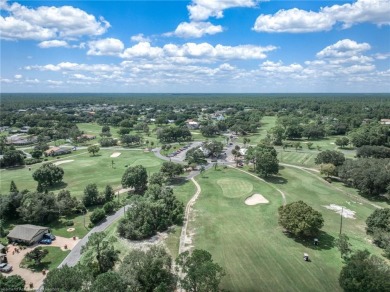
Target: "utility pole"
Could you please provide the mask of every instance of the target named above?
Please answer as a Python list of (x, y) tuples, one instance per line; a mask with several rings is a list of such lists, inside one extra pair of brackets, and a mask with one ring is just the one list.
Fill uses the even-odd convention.
[(343, 206), (342, 209), (340, 216), (340, 236), (342, 232), (342, 226), (343, 218), (342, 220), (343, 214)]

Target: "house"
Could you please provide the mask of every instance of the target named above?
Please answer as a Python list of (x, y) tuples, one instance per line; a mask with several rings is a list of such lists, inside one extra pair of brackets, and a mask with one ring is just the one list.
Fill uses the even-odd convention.
[(27, 126), (23, 126), (19, 131), (19, 132), (24, 133), (28, 133), (28, 132), (31, 127)]
[(96, 135), (85, 134), (81, 134), (83, 135), (77, 137), (77, 140), (85, 140), (83, 139), (88, 140), (92, 140), (96, 138)]
[(239, 151), (239, 152), (241, 156), (245, 156), (248, 150), (247, 148), (241, 148)]
[(37, 137), (35, 136), (24, 136), (20, 135), (16, 134), (18, 135), (13, 135), (7, 138), (7, 143), (20, 146), (23, 145), (33, 144), (37, 142)]
[(198, 129), (200, 125), (199, 124), (198, 122), (191, 120), (187, 120), (186, 123), (188, 128), (193, 130)]
[(69, 148), (55, 147), (51, 147), (51, 148), (45, 151), (44, 154), (46, 156), (57, 156), (66, 154), (70, 154), (71, 153), (71, 149)]
[(23, 243), (29, 245), (31, 245), (40, 241), (44, 235), (44, 234), (49, 233), (49, 228), (47, 227), (38, 226), (34, 225), (27, 224), (23, 225), (18, 225), (13, 228), (10, 232), (7, 237), (10, 242), (14, 242)]
[(381, 119), (380, 122), (382, 125), (390, 125), (390, 119)]

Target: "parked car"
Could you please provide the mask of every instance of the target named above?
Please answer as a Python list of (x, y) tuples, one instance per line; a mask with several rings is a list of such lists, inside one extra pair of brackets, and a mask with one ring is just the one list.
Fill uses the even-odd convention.
[(8, 272), (12, 271), (12, 266), (6, 263), (1, 263), (0, 266), (0, 271), (3, 272), (9, 273)]
[(45, 233), (47, 234), (44, 234), (43, 238), (47, 238), (52, 240), (52, 241), (56, 239), (56, 235), (55, 237), (54, 235), (50, 233)]
[(42, 244), (50, 245), (52, 242), (52, 240), (48, 238), (44, 238), (40, 240), (39, 243)]

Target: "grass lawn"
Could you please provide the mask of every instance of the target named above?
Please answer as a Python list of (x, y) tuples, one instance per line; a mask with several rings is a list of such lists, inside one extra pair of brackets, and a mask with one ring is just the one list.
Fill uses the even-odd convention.
[[(250, 145), (257, 145), (262, 139), (266, 137), (267, 131), (268, 131), (276, 125), (277, 116), (264, 116), (261, 121), (261, 126), (258, 132), (258, 133), (251, 134), (244, 136), (250, 139)], [(235, 142), (243, 143), (243, 136), (240, 136)]]
[[(66, 188), (76, 197), (81, 198), (83, 191), (87, 184), (96, 183), (101, 191), (105, 186), (109, 184), (115, 189), (120, 189), (122, 176), (126, 169), (125, 165), (132, 166), (139, 165), (143, 165), (150, 174), (158, 171), (162, 163), (162, 161), (155, 157), (153, 153), (145, 153), (141, 151), (131, 150), (105, 150), (101, 149), (97, 156), (92, 156), (84, 150), (79, 150), (67, 156), (55, 161), (74, 160), (71, 162), (59, 165), (64, 171), (63, 183), (52, 188), (53, 191)], [(33, 171), (38, 168), (41, 164), (31, 165), (32, 171), (27, 167), (7, 169), (0, 170), (0, 193), (8, 193), (11, 180), (14, 180), (19, 190), (27, 189), (32, 190), (36, 189), (37, 183), (33, 180), (32, 175)], [(121, 156), (111, 159), (110, 155), (115, 152), (121, 152)], [(112, 161), (114, 161), (114, 168), (112, 168)]]
[(59, 265), (65, 258), (70, 252), (70, 250), (64, 251), (63, 251), (58, 247), (54, 247), (46, 246), (48, 247), (43, 247), (44, 250), (48, 250), (49, 253), (43, 258), (40, 264), (36, 265), (33, 261), (29, 261), (25, 258), (24, 258), (19, 266), (27, 268), (35, 272), (40, 272), (44, 269), (49, 271), (57, 268)]
[(314, 150), (302, 152), (303, 151), (287, 150), (285, 151), (281, 149), (278, 152), (278, 156), (279, 162), (284, 163), (297, 165), (302, 166), (311, 167), (315, 167), (315, 159), (319, 152)]
[[(202, 188), (202, 192), (195, 206), (195, 221), (190, 223), (190, 227), (195, 233), (194, 244), (196, 248), (208, 250), (216, 261), (224, 267), (228, 275), (223, 280), (223, 288), (232, 291), (259, 291), (259, 287), (265, 291), (340, 291), (338, 278), (342, 263), (339, 252), (332, 242), (337, 238), (339, 230), (340, 215), (322, 206), (332, 204), (337, 204), (356, 211), (356, 219), (343, 219), (343, 232), (347, 234), (354, 249), (366, 248), (378, 255), (382, 252), (370, 243), (365, 233), (365, 219), (375, 208), (369, 204), (356, 202), (350, 197), (321, 182), (318, 178), (298, 169), (284, 168), (281, 172), (282, 178), (269, 180), (269, 185), (240, 171), (229, 169), (216, 171), (212, 170), (207, 171), (204, 178), (196, 177)], [(284, 190), (288, 202), (303, 200), (324, 215), (325, 224), (319, 237), (320, 247), (313, 246), (312, 239), (296, 240), (285, 235), (278, 224), (277, 209), (282, 203), (282, 198), (274, 187)], [(244, 205), (245, 198), (254, 193), (259, 193), (269, 200), (270, 204), (251, 206)], [(303, 262), (303, 252), (310, 254), (311, 262)]]

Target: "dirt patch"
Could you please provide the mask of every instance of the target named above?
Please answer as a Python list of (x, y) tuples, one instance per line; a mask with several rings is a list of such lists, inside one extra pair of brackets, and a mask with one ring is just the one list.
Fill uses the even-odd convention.
[(164, 241), (166, 240), (168, 236), (168, 232), (161, 232), (163, 233), (158, 233), (154, 236), (149, 239), (137, 241), (135, 240), (131, 240), (119, 237), (121, 238), (118, 239), (131, 249), (139, 249), (145, 251), (149, 250), (152, 246), (161, 245), (163, 245)]
[(120, 152), (114, 152), (113, 155), (112, 153), (110, 157), (113, 158), (119, 157), (121, 154)]
[(59, 165), (72, 162), (75, 160), (64, 160), (62, 161), (54, 162), (53, 164), (55, 165)]
[(69, 228), (68, 227), (67, 232), (71, 232), (75, 231), (75, 228)]
[(262, 195), (260, 194), (253, 194), (253, 195), (249, 197), (245, 200), (245, 204), (250, 206), (260, 204), (266, 204), (270, 202)]
[(339, 214), (343, 216), (344, 218), (355, 219), (355, 213), (357, 212), (348, 209), (345, 207), (334, 204), (331, 204), (327, 206), (322, 206), (330, 210), (334, 211)]

